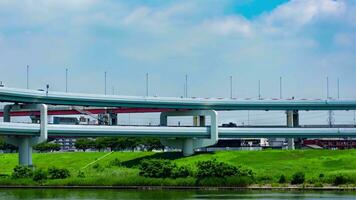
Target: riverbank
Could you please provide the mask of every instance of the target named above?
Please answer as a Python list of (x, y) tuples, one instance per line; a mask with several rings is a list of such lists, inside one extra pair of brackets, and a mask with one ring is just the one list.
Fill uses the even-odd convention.
[[(35, 153), (33, 157), (36, 169), (45, 169), (52, 166), (69, 169), (71, 177), (64, 179), (49, 179), (42, 182), (37, 182), (30, 179), (14, 179), (10, 177), (13, 169), (17, 164), (17, 154), (0, 154), (0, 184), (7, 187), (20, 186), (50, 187), (75, 186), (87, 187), (122, 188), (144, 188), (148, 186), (151, 188), (190, 188), (194, 189), (201, 188), (239, 188), (241, 182), (237, 179), (228, 180), (224, 179), (215, 179), (205, 185), (197, 185), (197, 181), (195, 177), (180, 178), (150, 178), (140, 176), (138, 166), (141, 161), (147, 159), (165, 159), (170, 160), (178, 166), (189, 166), (194, 172), (196, 163), (200, 161), (215, 159), (236, 166), (242, 166), (253, 171), (255, 175), (254, 182), (251, 186), (242, 185), (247, 188), (272, 189), (326, 189), (335, 189), (354, 188), (356, 185), (356, 150), (298, 150), (292, 151), (270, 150), (264, 151), (224, 151), (220, 152), (199, 154), (189, 157), (183, 157), (178, 153), (131, 152), (90, 152), (86, 153), (82, 152), (68, 153)], [(290, 185), (293, 174), (297, 172), (301, 172), (305, 173), (305, 183), (300, 185)], [(333, 185), (334, 180), (337, 175), (342, 175), (347, 182), (337, 187)], [(279, 183), (281, 175), (286, 177), (286, 182), (282, 184)], [(120, 160), (120, 166), (112, 165), (112, 160)]]

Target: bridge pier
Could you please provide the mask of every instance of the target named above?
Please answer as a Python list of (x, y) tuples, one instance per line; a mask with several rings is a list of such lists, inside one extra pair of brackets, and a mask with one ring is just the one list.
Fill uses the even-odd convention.
[[(287, 112), (286, 110), (287, 123), (287, 127), (298, 127), (299, 125), (299, 114), (298, 110), (288, 110)], [(287, 146), (289, 150), (294, 150), (295, 148), (295, 138), (288, 138), (287, 141)]]
[(5, 139), (6, 142), (15, 146), (18, 146), (19, 150), (19, 165), (28, 166), (32, 166), (32, 146), (43, 142), (47, 140), (48, 136), (47, 130), (48, 118), (47, 112), (48, 110), (46, 105), (44, 104), (34, 104), (20, 105), (17, 104), (13, 105), (5, 105), (4, 110), (4, 114), (3, 121), (6, 122), (11, 122), (11, 113), (10, 113), (12, 109), (18, 110), (25, 109), (39, 109), (40, 111), (40, 136), (31, 137), (21, 136), (7, 136)]
[(218, 115), (216, 111), (212, 110), (193, 110), (189, 111), (180, 111), (166, 112), (162, 112), (160, 118), (160, 126), (167, 126), (168, 116), (193, 116), (193, 126), (205, 126), (205, 117), (209, 115), (211, 119), (210, 134), (210, 138), (206, 139), (200, 138), (162, 138), (161, 143), (166, 146), (169, 146), (174, 148), (181, 149), (184, 156), (189, 156), (194, 154), (194, 149), (210, 146), (216, 144), (218, 140), (218, 125), (217, 121), (218, 119)]

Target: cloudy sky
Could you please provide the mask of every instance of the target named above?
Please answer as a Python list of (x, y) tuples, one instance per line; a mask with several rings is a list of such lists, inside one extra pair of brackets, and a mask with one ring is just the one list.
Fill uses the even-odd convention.
[(145, 74), (149, 72), (150, 82), (150, 94), (161, 96), (182, 96), (184, 89), (184, 75), (189, 74), (189, 96), (206, 97), (229, 97), (229, 76), (233, 76), (233, 92), (235, 97), (258, 97), (258, 80), (261, 80), (261, 93), (264, 98), (279, 97), (279, 77), (283, 77), (283, 97), (310, 98), (326, 97), (326, 76), (330, 78), (330, 94), (335, 98), (337, 94), (336, 80), (340, 77), (340, 97), (345, 98), (356, 98), (356, 57), (356, 0), (271, 0), (267, 1), (255, 0), (191, 0), (187, 1), (157, 0), (146, 1), (134, 0), (127, 1), (101, 0), (21, 0), (0, 0), (0, 81), (11, 87), (26, 87), (26, 65), (30, 65), (30, 89), (43, 88), (48, 82), (52, 90), (64, 91), (65, 68), (69, 68), (69, 90), (75, 92), (104, 93), (104, 71), (108, 73), (108, 93), (118, 94), (145, 95)]

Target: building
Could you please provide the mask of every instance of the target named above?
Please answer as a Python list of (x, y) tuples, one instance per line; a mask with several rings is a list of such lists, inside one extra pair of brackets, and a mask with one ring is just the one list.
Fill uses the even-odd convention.
[[(88, 124), (90, 123), (90, 119), (83, 116), (80, 116), (79, 119), (76, 117), (59, 117), (55, 116), (54, 118), (53, 116), (53, 124), (73, 125), (84, 124)], [(54, 143), (59, 144), (61, 147), (61, 151), (74, 151), (76, 150), (75, 145), (76, 139), (74, 138), (60, 137), (62, 138), (54, 138)]]

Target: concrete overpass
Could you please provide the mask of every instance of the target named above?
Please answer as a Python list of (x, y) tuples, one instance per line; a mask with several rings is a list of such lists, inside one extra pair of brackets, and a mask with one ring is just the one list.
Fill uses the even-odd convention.
[[(291, 138), (288, 142), (292, 150), (294, 143), (292, 138), (298, 137), (356, 137), (356, 128), (299, 128), (299, 110), (356, 110), (356, 100), (335, 100), (329, 99), (325, 100), (319, 99), (310, 100), (304, 99), (256, 99), (190, 98), (160, 97), (144, 97), (99, 95), (79, 94), (29, 90), (0, 87), (0, 102), (8, 102), (12, 103), (5, 106), (3, 112), (4, 123), (0, 123), (0, 135), (6, 135), (6, 142), (19, 146), (19, 162), (23, 165), (32, 165), (32, 146), (47, 140), (48, 136), (81, 136), (85, 137), (108, 136), (151, 136), (160, 137), (162, 144), (183, 150), (183, 155), (188, 156), (194, 154), (194, 149), (215, 145), (220, 138), (263, 138), (276, 137)], [(148, 110), (161, 112), (160, 125), (156, 127), (152, 126), (145, 127), (131, 126), (77, 126), (52, 125), (48, 124), (48, 105), (82, 106), (91, 107), (108, 107), (118, 109)], [(224, 128), (218, 127), (218, 110), (285, 110), (287, 115), (287, 128)], [(11, 114), (29, 111), (38, 113), (40, 117), (40, 124), (25, 124), (11, 123)], [(193, 116), (194, 127), (167, 127), (168, 116)], [(206, 126), (206, 117), (210, 118), (210, 126)]]

